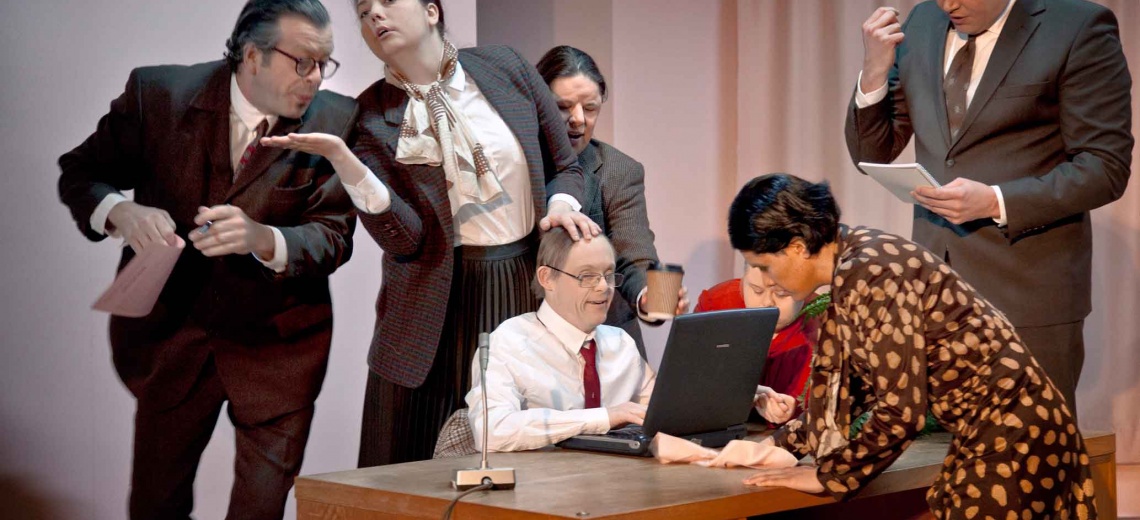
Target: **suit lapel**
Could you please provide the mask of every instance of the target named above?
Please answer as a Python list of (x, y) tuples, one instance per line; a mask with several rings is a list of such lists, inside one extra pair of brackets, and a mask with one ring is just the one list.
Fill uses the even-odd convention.
[[(232, 178), (229, 137), (229, 81), (230, 75), (228, 67), (219, 67), (219, 71), (213, 76), (191, 102), (179, 130), (179, 141), (194, 146), (205, 147), (209, 168), (198, 172), (198, 178), (200, 198), (197, 204), (209, 206), (220, 201)], [(187, 177), (185, 182), (189, 185), (192, 181)], [(188, 151), (188, 153), (202, 153), (199, 151)]]
[(991, 98), (1022, 51), (1031, 36), (1041, 22), (1032, 16), (1044, 10), (1042, 2), (1031, 0), (1024, 0), (1014, 3), (1000, 35), (978, 86), (971, 101), (958, 139), (951, 143), (952, 147), (967, 133), (972, 123)]
[(409, 101), (409, 96), (404, 90), (385, 81), (380, 88), (380, 92), (382, 112), (386, 126), (382, 131), (381, 139), (388, 148), (393, 158), (395, 157), (398, 144), (399, 132)]
[(939, 17), (933, 23), (933, 29), (929, 32), (934, 36), (927, 44), (930, 60), (928, 64), (929, 70), (927, 77), (931, 83), (929, 87), (931, 92), (938, 92), (937, 101), (934, 106), (941, 133), (948, 149), (951, 143), (950, 138), (948, 117), (945, 105), (945, 94), (943, 84), (947, 35), (950, 29), (950, 19), (940, 8), (937, 12)]
[(595, 145), (594, 143), (589, 143), (578, 157), (578, 161), (584, 172), (596, 173), (600, 168), (602, 164)]
[[(247, 165), (225, 195), (224, 203), (228, 203), (233, 200), (235, 196), (245, 190), (248, 186), (266, 173), (270, 165), (277, 161), (287, 150), (283, 148), (258, 146), (251, 156)], [(292, 132), (296, 132), (302, 127), (302, 120), (279, 117), (273, 128), (268, 132), (268, 136), (281, 136)], [(303, 120), (308, 113), (302, 116)], [(314, 109), (311, 105), (309, 110)]]

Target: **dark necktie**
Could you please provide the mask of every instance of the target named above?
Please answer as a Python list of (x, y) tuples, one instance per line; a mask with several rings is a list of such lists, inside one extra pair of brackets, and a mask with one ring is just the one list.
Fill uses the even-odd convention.
[(254, 139), (248, 144), (241, 157), (237, 166), (234, 170), (233, 182), (235, 182), (249, 162), (255, 151), (258, 148), (260, 139), (265, 136), (268, 130), (268, 123), (267, 119), (263, 119), (260, 124), (256, 127)]
[(597, 370), (596, 361), (596, 343), (591, 339), (584, 344), (580, 350), (580, 354), (585, 358), (585, 367), (583, 373), (583, 383), (585, 402), (585, 408), (600, 408), (600, 382)]
[(965, 118), (967, 109), (967, 95), (970, 84), (975, 51), (975, 42), (976, 36), (971, 35), (964, 46), (957, 52), (944, 79), (944, 91), (949, 128), (952, 140), (957, 138)]

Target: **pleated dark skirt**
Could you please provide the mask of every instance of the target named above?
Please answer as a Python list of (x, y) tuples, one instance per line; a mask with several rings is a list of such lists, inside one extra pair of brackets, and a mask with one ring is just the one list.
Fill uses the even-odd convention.
[(444, 325), (433, 364), (422, 386), (413, 389), (394, 384), (371, 372), (367, 381), (358, 466), (365, 467), (430, 459), (441, 427), (453, 412), (466, 406), (464, 398), (471, 386), (471, 364), (476, 351), (479, 333), (492, 331), (505, 320), (537, 309), (538, 301), (531, 289), (530, 283), (536, 269), (536, 234), (512, 244), (485, 247), (463, 246), (455, 248), (455, 266)]

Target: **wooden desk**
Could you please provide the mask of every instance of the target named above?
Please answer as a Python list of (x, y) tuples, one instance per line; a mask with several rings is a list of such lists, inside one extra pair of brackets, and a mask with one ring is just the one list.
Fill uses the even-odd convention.
[[(835, 503), (832, 499), (779, 488), (745, 487), (742, 482), (754, 469), (712, 469), (680, 464), (664, 465), (650, 459), (553, 449), (546, 451), (492, 454), (493, 467), (515, 467), (518, 486), (512, 491), (481, 491), (463, 498), (452, 515), (459, 519), (572, 518), (576, 519), (739, 518)], [(354, 470), (297, 478), (295, 490), (299, 520), (333, 519), (350, 520), (412, 518), (438, 518), (456, 494), (448, 484), (454, 469), (478, 467), (478, 455)], [(859, 499), (833, 507), (857, 508), (862, 500), (894, 493), (926, 489), (936, 477), (947, 450), (949, 434), (938, 434), (919, 440), (861, 493)], [(1102, 519), (1115, 519), (1115, 437), (1111, 434), (1089, 434), (1086, 441), (1097, 482), (1098, 505)], [(880, 509), (877, 518), (887, 518)]]

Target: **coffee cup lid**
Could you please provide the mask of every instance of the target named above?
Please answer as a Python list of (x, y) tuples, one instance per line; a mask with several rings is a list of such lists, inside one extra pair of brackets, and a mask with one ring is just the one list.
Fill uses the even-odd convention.
[(685, 273), (682, 265), (678, 264), (664, 263), (658, 262), (651, 265), (649, 269), (655, 270), (659, 270), (671, 272), (676, 272)]

